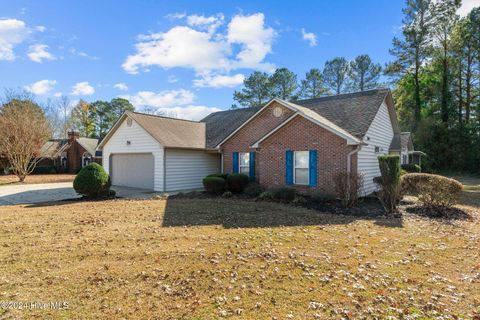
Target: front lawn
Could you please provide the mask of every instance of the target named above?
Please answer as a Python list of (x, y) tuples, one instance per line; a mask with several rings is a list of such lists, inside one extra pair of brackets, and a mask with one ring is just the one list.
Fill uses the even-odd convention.
[(390, 315), (400, 318), (435, 318), (441, 315), (471, 319), (480, 315), (480, 213), (475, 205), (466, 202), (459, 208), (472, 216), (472, 220), (434, 220), (407, 213), (402, 219), (368, 218), (326, 214), (313, 210), (273, 203), (220, 199), (172, 199), (166, 200), (117, 200), (0, 207), (0, 301), (40, 302), (67, 301), (70, 308), (64, 310), (0, 310), (0, 316), (14, 318), (100, 318), (215, 319), (224, 317), (236, 319), (298, 319), (385, 318)]
[[(36, 175), (28, 175), (23, 183), (28, 184), (52, 183), (65, 182), (70, 182), (74, 180), (76, 174), (40, 174)], [(20, 183), (18, 177), (14, 175), (0, 175), (0, 185), (8, 185)]]

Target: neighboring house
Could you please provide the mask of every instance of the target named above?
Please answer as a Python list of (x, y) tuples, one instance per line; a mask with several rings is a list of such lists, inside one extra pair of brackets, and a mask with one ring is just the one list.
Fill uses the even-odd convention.
[(64, 172), (75, 173), (83, 167), (92, 162), (102, 163), (102, 157), (101, 152), (96, 151), (99, 139), (80, 137), (78, 132), (73, 132), (73, 131), (68, 133), (68, 138), (64, 139), (52, 139), (46, 142), (42, 147), (40, 155), (43, 159), (38, 164), (38, 166), (55, 166), (58, 172)]
[(414, 164), (421, 165), (421, 156), (426, 154), (422, 152), (414, 150), (413, 141), (411, 137), (411, 132), (402, 132), (395, 135), (390, 146), (390, 153), (399, 155), (400, 157), (401, 164)]
[[(290, 186), (304, 192), (319, 190), (326, 193), (334, 193), (334, 175), (344, 172), (361, 172), (364, 176), (363, 194), (369, 194), (377, 190), (372, 178), (380, 175), (378, 160), (378, 155), (401, 151), (402, 134), (399, 127), (390, 91), (386, 88), (292, 102), (274, 99), (262, 107), (230, 110), (213, 113), (198, 122), (127, 112), (120, 118), (99, 146), (104, 155), (104, 166), (111, 175), (113, 184), (139, 187), (161, 191), (171, 191), (200, 188), (202, 179), (205, 175), (219, 171), (232, 173), (239, 172), (249, 175), (251, 179), (268, 188)], [(406, 153), (413, 151), (413, 145), (408, 137)], [(392, 149), (397, 138), (400, 144), (399, 150)]]

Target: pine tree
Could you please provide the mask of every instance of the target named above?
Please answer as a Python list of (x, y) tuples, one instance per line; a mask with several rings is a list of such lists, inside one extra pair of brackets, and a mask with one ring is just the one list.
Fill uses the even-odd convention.
[(273, 92), (271, 84), (269, 75), (264, 72), (255, 71), (248, 77), (244, 81), (244, 87), (240, 92), (235, 90), (234, 95), (234, 99), (241, 105), (247, 107), (253, 107), (262, 105), (269, 101), (273, 95), (272, 91)]
[(345, 58), (341, 57), (338, 57), (333, 59), (326, 62), (323, 72), (323, 77), (325, 85), (332, 91), (336, 94), (344, 93), (345, 89), (345, 86), (348, 74), (349, 64)]
[(360, 55), (355, 58), (355, 60), (350, 62), (349, 77), (351, 82), (350, 86), (352, 91), (363, 91), (369, 89), (374, 88), (378, 86), (378, 80), (380, 76), (382, 68), (381, 68), (380, 64), (376, 64), (372, 62), (371, 58), (367, 55)]
[(305, 79), (301, 80), (301, 88), (299, 94), (300, 97), (308, 99), (321, 97), (328, 93), (328, 89), (324, 85), (321, 71), (316, 68), (312, 68), (305, 74)]

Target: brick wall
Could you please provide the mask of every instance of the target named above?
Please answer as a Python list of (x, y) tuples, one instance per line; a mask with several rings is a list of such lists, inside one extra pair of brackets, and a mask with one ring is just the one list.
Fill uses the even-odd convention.
[[(273, 117), (269, 107), (258, 118), (253, 120), (222, 146), (224, 154), (224, 172), (232, 172), (232, 152), (241, 152), (256, 151), (256, 178), (259, 183), (268, 188), (285, 186), (285, 150), (300, 151), (317, 150), (317, 187), (295, 185), (291, 186), (303, 192), (309, 192), (315, 190), (320, 190), (326, 193), (335, 193), (333, 179), (336, 173), (345, 172), (347, 168), (347, 154), (356, 148), (356, 146), (348, 146), (345, 139), (338, 136), (310, 121), (300, 116), (291, 121), (260, 144), (260, 148), (254, 150), (249, 147), (293, 113), (289, 109), (281, 119)], [(352, 168), (356, 173), (356, 153), (352, 158)]]
[[(285, 107), (275, 102), (265, 109), (250, 122), (220, 147), (224, 155), (223, 160), (224, 172), (232, 173), (232, 152), (243, 152), (256, 151), (250, 147), (250, 146), (292, 115), (294, 113), (289, 109)], [(275, 107), (279, 107), (282, 109), (283, 113), (281, 117), (275, 117), (272, 112)]]

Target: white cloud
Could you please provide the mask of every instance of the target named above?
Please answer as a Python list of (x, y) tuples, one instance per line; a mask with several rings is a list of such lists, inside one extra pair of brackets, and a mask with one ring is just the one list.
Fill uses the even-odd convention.
[(37, 26), (36, 25), (35, 29), (40, 32), (45, 32), (47, 28), (45, 26), (41, 25)]
[(6, 60), (10, 61), (15, 60), (15, 55), (13, 50), (15, 46), (21, 43), (26, 39), (30, 32), (26, 25), (23, 21), (15, 19), (0, 19), (0, 60)]
[(213, 76), (209, 74), (204, 74), (206, 75), (202, 75), (202, 78), (193, 80), (194, 86), (197, 87), (211, 87), (215, 88), (228, 87), (235, 87), (242, 84), (245, 78), (244, 74), (236, 74), (231, 76), (223, 75), (217, 75)]
[(221, 109), (215, 107), (197, 106), (188, 106), (184, 107), (164, 108), (157, 109), (157, 114), (162, 114), (166, 116), (195, 121), (201, 120), (209, 114), (213, 112), (221, 111)]
[(468, 15), (472, 9), (480, 5), (479, 1), (477, 0), (462, 0), (461, 3), (461, 7), (457, 10), (457, 14), (458, 14), (462, 17), (464, 17)]
[(194, 100), (195, 96), (192, 92), (184, 89), (178, 90), (166, 90), (156, 93), (152, 91), (141, 91), (133, 95), (125, 95), (121, 96), (121, 97), (129, 100), (134, 106), (139, 107), (146, 107), (144, 106), (159, 108), (164, 108), (175, 107), (183, 105), (191, 104)]
[(57, 98), (62, 96), (63, 95), (62, 92), (55, 92), (54, 95), (54, 97), (58, 97)]
[(179, 79), (174, 75), (170, 75), (169, 77), (168, 75), (167, 81), (170, 83), (175, 83), (179, 81)]
[(86, 82), (81, 82), (77, 83), (72, 87), (72, 91), (71, 94), (74, 95), (90, 95), (94, 94), (95, 90), (89, 83), (90, 82), (84, 81)]
[(317, 45), (317, 38), (315, 34), (311, 32), (306, 32), (304, 28), (302, 28), (301, 31), (303, 39), (304, 40), (308, 42), (311, 47), (313, 47)]
[(41, 80), (24, 87), (25, 89), (26, 90), (34, 94), (39, 95), (44, 95), (50, 92), (55, 86), (57, 82), (58, 81), (52, 80)]
[(187, 17), (187, 26), (176, 26), (165, 32), (139, 36), (135, 54), (128, 56), (122, 66), (126, 72), (134, 74), (151, 66), (158, 66), (166, 69), (177, 67), (193, 69), (198, 73), (214, 71), (225, 72), (232, 69), (249, 68), (271, 71), (274, 65), (263, 62), (267, 54), (271, 52), (271, 48), (276, 32), (271, 28), (264, 27), (264, 14), (258, 13), (246, 16), (242, 15), (234, 16), (228, 25), (226, 33), (217, 32), (216, 28), (223, 22), (223, 15), (208, 17), (193, 15)]
[(116, 83), (113, 87), (119, 90), (124, 91), (128, 91), (128, 86), (124, 83)]
[(242, 48), (240, 52), (236, 55), (236, 60), (233, 64), (233, 68), (244, 68), (261, 69), (270, 71), (274, 68), (272, 64), (262, 62), (266, 55), (271, 52), (271, 48), (273, 41), (276, 36), (276, 32), (271, 28), (265, 28), (264, 23), (265, 18), (263, 13), (259, 13), (248, 16), (238, 15), (233, 18), (229, 24), (227, 38), (229, 44), (240, 44)]
[(38, 63), (42, 63), (44, 59), (45, 60), (56, 60), (56, 57), (47, 51), (48, 47), (48, 45), (42, 44), (35, 44), (29, 46), (28, 57), (33, 61)]

